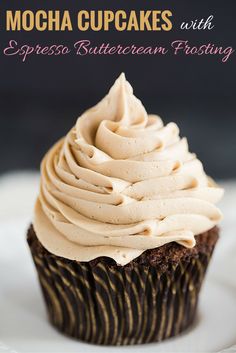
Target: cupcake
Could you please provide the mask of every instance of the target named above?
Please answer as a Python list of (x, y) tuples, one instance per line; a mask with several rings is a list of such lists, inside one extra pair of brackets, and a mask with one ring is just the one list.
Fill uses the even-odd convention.
[(189, 152), (186, 138), (180, 138), (178, 126), (172, 122), (164, 126), (162, 120), (157, 115), (148, 115), (140, 100), (135, 97), (131, 86), (122, 73), (105, 97), (96, 105), (82, 114), (68, 134), (54, 145), (45, 156), (41, 165), (41, 183), (39, 196), (36, 202), (34, 220), (28, 231), (27, 239), (38, 274), (50, 321), (59, 331), (83, 341), (105, 345), (125, 345), (155, 342), (177, 335), (191, 325), (195, 317), (200, 288), (219, 233), (217, 225), (221, 218), (221, 212), (215, 205), (223, 195), (223, 191), (205, 174), (202, 164), (193, 153)]

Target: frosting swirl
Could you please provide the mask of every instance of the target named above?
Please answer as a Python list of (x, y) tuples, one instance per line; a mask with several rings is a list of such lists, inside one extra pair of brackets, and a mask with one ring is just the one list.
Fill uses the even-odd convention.
[(97, 105), (83, 113), (67, 136), (56, 143), (43, 159), (41, 167), (41, 185), (39, 197), (36, 203), (34, 225), (37, 236), (41, 242), (50, 252), (63, 257), (80, 261), (88, 261), (99, 256), (108, 256), (123, 266), (146, 250), (174, 241), (186, 247), (193, 247), (195, 243), (194, 235), (207, 231), (220, 221), (221, 213), (215, 204), (223, 196), (223, 191), (205, 174), (202, 164), (195, 155), (189, 152), (186, 138), (179, 138), (179, 129), (175, 123), (170, 123), (164, 126), (161, 119), (154, 115), (148, 115), (140, 100), (135, 97), (131, 86), (122, 73), (105, 97)]

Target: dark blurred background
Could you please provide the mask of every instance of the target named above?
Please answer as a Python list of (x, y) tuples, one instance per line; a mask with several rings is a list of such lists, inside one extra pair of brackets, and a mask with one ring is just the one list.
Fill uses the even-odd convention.
[[(211, 42), (216, 45), (236, 47), (236, 1), (191, 1), (187, 0), (171, 1), (139, 1), (135, 0), (97, 1), (52, 0), (42, 1), (0, 1), (0, 148), (1, 154), (0, 173), (17, 169), (38, 169), (42, 156), (53, 143), (67, 132), (75, 122), (77, 117), (86, 109), (96, 103), (104, 96), (122, 70), (134, 88), (135, 93), (143, 102), (148, 112), (159, 114), (165, 122), (174, 121), (180, 126), (182, 136), (188, 136), (191, 151), (196, 152), (205, 165), (206, 171), (217, 178), (228, 178), (236, 176), (236, 95), (236, 65), (235, 54), (225, 63), (221, 63), (221, 57), (213, 56), (117, 56), (86, 56), (82, 57), (71, 55), (62, 57), (30, 56), (24, 64), (18, 56), (7, 57), (3, 56), (3, 48), (7, 46), (9, 40), (14, 39), (21, 44), (63, 44), (72, 46), (75, 41), (82, 39), (90, 39), (94, 45), (109, 41), (110, 44), (165, 45), (176, 39), (188, 40), (193, 45), (199, 45)], [(5, 32), (5, 9), (61, 9), (67, 9), (76, 12), (81, 9), (144, 9), (171, 9), (173, 13), (173, 30), (169, 32), (79, 32), (74, 25), (74, 32)], [(214, 29), (210, 31), (181, 31), (179, 28), (182, 21), (206, 17), (214, 15)]]

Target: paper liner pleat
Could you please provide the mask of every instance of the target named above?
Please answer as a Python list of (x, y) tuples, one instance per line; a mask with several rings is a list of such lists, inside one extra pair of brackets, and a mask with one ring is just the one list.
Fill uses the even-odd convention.
[(106, 262), (99, 262), (93, 266), (89, 263), (81, 263), (67, 260), (46, 252), (38, 254), (31, 246), (32, 254), (37, 270), (48, 312), (50, 322), (60, 331), (78, 339), (96, 344), (111, 345), (128, 345), (160, 341), (169, 337), (177, 335), (189, 326), (193, 321), (195, 316), (199, 292), (211, 254), (199, 254), (198, 258), (193, 258), (188, 261), (180, 261), (178, 265), (173, 265), (164, 273), (160, 273), (158, 267), (146, 267), (136, 263), (132, 268), (106, 264)]

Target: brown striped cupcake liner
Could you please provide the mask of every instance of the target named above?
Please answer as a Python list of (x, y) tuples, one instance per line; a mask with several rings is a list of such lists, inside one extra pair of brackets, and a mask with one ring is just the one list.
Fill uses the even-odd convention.
[(146, 266), (134, 262), (132, 266), (120, 266), (106, 258), (97, 261), (79, 262), (68, 260), (49, 253), (39, 242), (31, 228), (28, 233), (28, 241), (38, 274), (50, 321), (58, 330), (77, 339), (95, 344), (108, 345), (127, 345), (161, 341), (169, 337), (177, 335), (190, 326), (194, 320), (197, 306), (199, 292), (214, 246), (208, 251), (199, 252), (196, 256), (185, 258), (168, 266), (166, 272), (158, 266)]

